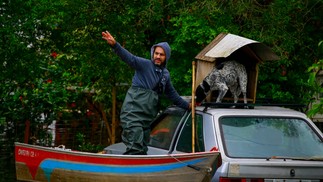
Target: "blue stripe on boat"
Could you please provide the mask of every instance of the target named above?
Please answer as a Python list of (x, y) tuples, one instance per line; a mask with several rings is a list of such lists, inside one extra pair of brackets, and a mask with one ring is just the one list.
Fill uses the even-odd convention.
[(206, 159), (205, 158), (203, 159), (197, 159), (183, 162), (179, 162), (160, 165), (143, 165), (127, 166), (105, 165), (90, 164), (82, 163), (69, 162), (53, 160), (48, 159), (43, 161), (40, 165), (40, 168), (42, 168), (48, 180), (49, 181), (51, 174), (54, 169), (62, 169), (75, 171), (86, 172), (102, 173), (121, 174), (126, 174), (133, 173), (131, 174), (141, 173), (162, 172), (164, 171), (176, 169), (184, 167), (188, 165), (193, 165), (202, 161)]

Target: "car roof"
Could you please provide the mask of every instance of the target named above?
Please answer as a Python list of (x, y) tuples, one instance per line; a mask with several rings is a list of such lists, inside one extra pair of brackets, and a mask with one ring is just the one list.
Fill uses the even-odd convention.
[(251, 116), (277, 116), (294, 117), (298, 117), (307, 118), (307, 116), (303, 113), (299, 111), (297, 111), (293, 109), (275, 106), (255, 106), (255, 107), (251, 109), (239, 108), (216, 108), (208, 107), (206, 110), (204, 106), (199, 106), (195, 108), (197, 109), (195, 110), (208, 113), (212, 115), (216, 115), (220, 117), (222, 116), (226, 116), (230, 115), (235, 116), (239, 115), (246, 116), (246, 115)]

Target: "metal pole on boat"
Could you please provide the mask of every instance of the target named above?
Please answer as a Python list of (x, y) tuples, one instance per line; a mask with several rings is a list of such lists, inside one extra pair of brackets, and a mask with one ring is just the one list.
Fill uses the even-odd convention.
[(192, 116), (192, 153), (195, 153), (195, 64), (196, 64), (194, 60), (192, 63), (192, 96), (191, 100), (192, 108), (191, 106)]

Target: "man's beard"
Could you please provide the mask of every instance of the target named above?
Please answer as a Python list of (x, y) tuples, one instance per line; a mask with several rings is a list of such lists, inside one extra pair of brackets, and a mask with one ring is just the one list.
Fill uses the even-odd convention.
[(161, 60), (159, 59), (154, 59), (154, 64), (158, 66), (161, 66), (162, 64)]

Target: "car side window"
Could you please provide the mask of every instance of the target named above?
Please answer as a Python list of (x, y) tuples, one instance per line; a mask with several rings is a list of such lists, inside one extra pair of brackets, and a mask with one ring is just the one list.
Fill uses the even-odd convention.
[[(192, 152), (192, 117), (190, 116), (184, 124), (179, 137), (176, 148), (177, 151), (186, 152)], [(196, 115), (195, 118), (195, 152), (201, 152), (205, 151), (204, 141), (203, 130), (203, 119), (202, 115)]]
[(169, 115), (164, 115), (164, 116), (160, 122), (153, 127), (150, 133), (150, 139), (149, 144), (150, 146), (168, 150), (172, 141), (172, 137), (173, 138), (177, 127), (180, 122), (182, 115), (172, 114), (167, 114)]

